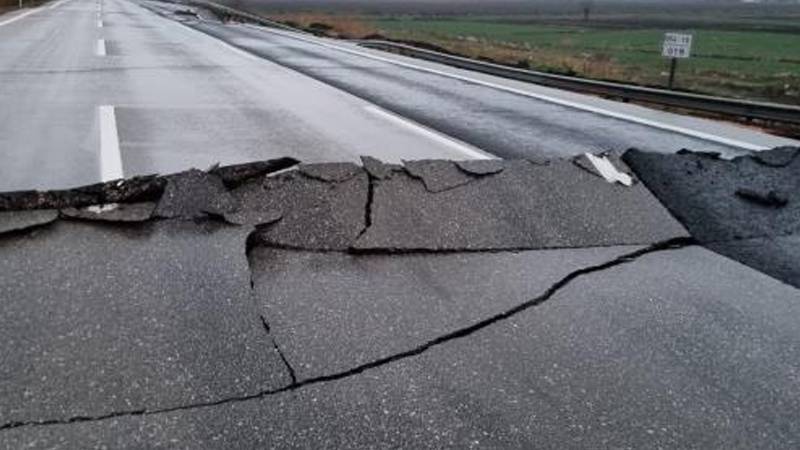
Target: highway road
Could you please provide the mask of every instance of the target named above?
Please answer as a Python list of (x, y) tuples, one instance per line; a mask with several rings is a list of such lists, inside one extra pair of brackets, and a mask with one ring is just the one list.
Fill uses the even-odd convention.
[(639, 107), (473, 73), (336, 42), (256, 27), (174, 16), (171, 4), (122, 0), (66, 0), (1, 17), (0, 34), (0, 191), (67, 187), (139, 174), (168, 173), (193, 167), (205, 168), (215, 163), (229, 164), (289, 155), (304, 161), (357, 161), (360, 155), (371, 155), (388, 162), (427, 158), (531, 158), (634, 147), (669, 153), (683, 148), (732, 154), (796, 142), (736, 126), (670, 114)]
[[(112, 179), (91, 189), (0, 194), (0, 449), (179, 448), (432, 448), (797, 448), (800, 443), (800, 327), (800, 147), (783, 147), (727, 159), (706, 153), (674, 152), (684, 147), (733, 155), (794, 142), (744, 128), (473, 73), (305, 35), (175, 13), (184, 7), (141, 0), (63, 0), (0, 17), (0, 189), (61, 188)], [(633, 148), (649, 149), (601, 158), (581, 152)], [(117, 177), (177, 171), (177, 175), (116, 182)], [(208, 171), (182, 169), (254, 161), (252, 165)], [(450, 158), (470, 161), (415, 161), (421, 158)], [(548, 159), (545, 165), (511, 158)]]

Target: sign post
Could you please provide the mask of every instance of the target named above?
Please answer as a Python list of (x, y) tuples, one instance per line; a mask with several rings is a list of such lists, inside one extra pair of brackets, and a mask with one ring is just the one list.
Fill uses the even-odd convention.
[(662, 57), (671, 58), (669, 80), (668, 84), (669, 90), (673, 88), (678, 58), (690, 58), (693, 39), (693, 35), (689, 34), (667, 32), (669, 33), (665, 33), (662, 49)]

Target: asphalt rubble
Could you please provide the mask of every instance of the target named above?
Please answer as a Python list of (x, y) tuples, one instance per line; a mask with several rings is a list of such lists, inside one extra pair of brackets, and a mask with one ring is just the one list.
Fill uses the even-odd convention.
[(0, 294), (3, 304), (0, 322), (0, 448), (248, 448), (279, 447), (526, 448), (669, 447), (706, 448), (782, 448), (798, 446), (800, 402), (796, 373), (800, 373), (800, 271), (800, 148), (781, 148), (728, 160), (702, 153), (654, 154), (639, 151), (548, 160), (417, 161), (396, 165), (365, 157), (361, 163), (302, 164), (290, 158), (109, 182), (65, 191), (0, 193)]

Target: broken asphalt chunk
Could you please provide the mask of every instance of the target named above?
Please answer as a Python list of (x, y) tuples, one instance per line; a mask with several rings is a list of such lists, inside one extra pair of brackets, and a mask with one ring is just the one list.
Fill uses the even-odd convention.
[(4, 193), (0, 193), (0, 211), (31, 209), (56, 209), (114, 203), (157, 201), (163, 193), (166, 182), (164, 178), (153, 175), (113, 181), (65, 190), (45, 191), (23, 191)]
[(389, 179), (375, 183), (371, 211), (371, 225), (355, 244), (353, 250), (370, 252), (389, 251), (469, 251), (601, 246), (651, 243), (688, 235), (686, 231), (641, 184), (626, 187), (611, 183), (574, 165), (568, 160), (553, 160), (547, 165), (536, 165), (523, 161), (504, 161), (504, 171), (488, 177), (472, 177), (471, 182), (454, 189), (432, 193), (421, 183), (407, 174), (399, 173)]
[(265, 181), (268, 177), (252, 178), (240, 186), (230, 192), (230, 193), (237, 205), (236, 210), (225, 214), (224, 219), (230, 223), (242, 225), (262, 225), (272, 223), (278, 220), (282, 217), (284, 208), (289, 205), (279, 205), (271, 199), (265, 188)]
[(695, 151), (688, 149), (684, 148), (675, 153), (681, 155), (694, 155), (700, 158), (710, 159), (714, 160), (718, 160), (722, 159), (722, 154), (718, 152), (699, 151)]
[(7, 233), (22, 231), (34, 227), (45, 225), (55, 221), (58, 217), (58, 210), (53, 210), (36, 209), (32, 210), (10, 211), (0, 212), (0, 235)]
[(304, 175), (319, 180), (329, 182), (342, 182), (347, 180), (362, 172), (361, 166), (351, 163), (319, 163), (315, 164), (302, 164), (298, 166), (297, 170)]
[(367, 156), (361, 156), (362, 165), (369, 175), (371, 177), (379, 180), (388, 178), (394, 172), (403, 170), (401, 165), (387, 164), (375, 158)]
[(459, 169), (454, 162), (443, 160), (421, 160), (417, 161), (404, 161), (404, 167), (408, 174), (415, 178), (422, 180), (427, 190), (432, 193), (437, 193), (456, 188), (467, 184), (475, 180), (475, 177)]
[[(688, 152), (672, 155), (648, 153), (630, 149), (623, 157), (647, 186), (687, 228), (695, 239), (717, 252), (727, 256), (785, 282), (798, 286), (800, 281), (797, 270), (791, 267), (800, 267), (800, 253), (797, 249), (796, 238), (800, 233), (800, 158), (796, 158), (797, 149), (783, 147), (726, 160)], [(784, 250), (777, 242), (784, 242), (787, 246)]]
[(223, 219), (229, 223), (239, 225), (267, 225), (272, 224), (280, 220), (283, 216), (282, 211), (274, 210), (257, 210), (248, 208), (246, 209), (241, 209), (231, 213), (227, 213), (223, 215)]
[(493, 159), (485, 159), (479, 160), (456, 161), (455, 163), (459, 169), (471, 175), (480, 176), (493, 175), (502, 172), (505, 166), (503, 160)]
[[(270, 227), (261, 227), (251, 238), (250, 243), (324, 251), (349, 249), (366, 226), (365, 212), (368, 200), (369, 180), (365, 171), (358, 167), (358, 173), (344, 181), (334, 183), (306, 176), (298, 171), (291, 171), (263, 179), (260, 184), (249, 184), (246, 190), (231, 192), (242, 204), (238, 213), (248, 215), (250, 208), (273, 219), (280, 210), (281, 218)], [(323, 179), (336, 178), (340, 168), (325, 167), (309, 169), (320, 173)], [(255, 203), (240, 200), (244, 194), (252, 198), (259, 197)]]
[(796, 147), (778, 147), (769, 151), (759, 152), (753, 154), (752, 157), (756, 162), (766, 166), (779, 168), (789, 166), (800, 154), (800, 148)]
[(144, 202), (140, 203), (116, 203), (104, 205), (96, 205), (80, 208), (67, 208), (60, 210), (64, 216), (76, 219), (91, 220), (111, 222), (142, 222), (151, 219), (157, 204), (153, 202)]
[(164, 218), (175, 218), (194, 219), (204, 217), (208, 215), (223, 216), (236, 210), (236, 204), (219, 176), (207, 173), (196, 169), (195, 169), (165, 177), (167, 185), (155, 211), (156, 216)]
[[(785, 165), (771, 166), (758, 161), (786, 161), (782, 156), (789, 152), (785, 147), (731, 159), (710, 158), (705, 155), (685, 152), (676, 155), (648, 153), (633, 149), (625, 153), (623, 159), (661, 202), (687, 227), (693, 237), (702, 242), (710, 242), (784, 235), (800, 232), (800, 201), (794, 201), (800, 194), (800, 158), (795, 158)], [(784, 207), (764, 208), (765, 204), (776, 206)], [(777, 192), (770, 196), (769, 191)]]
[(221, 178), (225, 186), (230, 189), (238, 187), (248, 180), (289, 168), (299, 164), (299, 161), (293, 158), (285, 157), (276, 159), (212, 168), (208, 172)]

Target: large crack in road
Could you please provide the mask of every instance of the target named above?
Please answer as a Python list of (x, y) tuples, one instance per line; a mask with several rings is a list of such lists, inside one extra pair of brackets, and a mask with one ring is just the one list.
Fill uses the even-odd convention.
[(375, 360), (343, 371), (311, 378), (298, 380), (292, 367), (276, 342), (266, 318), (260, 314), (259, 318), (267, 334), (273, 339), (274, 347), (285, 364), (292, 380), (291, 384), (285, 387), (241, 396), (234, 396), (210, 402), (191, 404), (158, 409), (149, 409), (145, 407), (124, 411), (116, 411), (96, 416), (79, 416), (62, 419), (50, 419), (22, 422), (11, 422), (0, 425), (0, 431), (22, 427), (71, 424), (104, 420), (127, 416), (155, 415), (179, 411), (218, 406), (234, 402), (242, 402), (303, 388), (307, 386), (334, 381), (357, 375), (369, 370), (419, 355), (437, 346), (443, 345), (453, 340), (466, 338), (478, 331), (506, 320), (522, 312), (540, 305), (551, 298), (575, 279), (597, 273), (621, 265), (634, 263), (638, 259), (649, 254), (683, 248), (694, 244), (690, 238), (676, 238), (654, 244), (600, 264), (579, 269), (560, 279), (541, 294), (525, 301), (508, 310), (440, 336), (414, 348)]
[[(414, 162), (400, 167), (365, 158), (363, 167), (350, 164), (298, 165), (290, 159), (114, 182), (69, 191), (0, 193), (0, 254), (4, 255), (4, 273), (15, 281), (4, 286), (6, 338), (18, 343), (3, 350), (3, 359), (19, 361), (0, 376), (3, 392), (13, 393), (0, 411), (2, 434), (13, 440), (32, 430), (105, 423), (117, 427), (120, 421), (200, 413), (306, 392), (351, 381), (358, 383), (395, 370), (404, 371), (450, 349), (481, 345), (487, 336), (510, 334), (534, 310), (546, 316), (568, 306), (576, 285), (614, 291), (604, 280), (626, 266), (633, 273), (654, 271), (651, 255), (663, 261), (664, 283), (682, 282), (668, 256), (741, 238), (763, 238), (765, 234), (736, 234), (714, 242), (703, 231), (718, 225), (703, 217), (687, 220), (678, 200), (663, 186), (711, 166), (716, 177), (707, 194), (716, 201), (755, 203), (735, 193), (742, 183), (726, 184), (721, 174), (733, 167), (733, 178), (751, 162), (684, 153), (668, 157), (629, 152), (624, 158), (607, 154), (607, 162), (635, 180), (630, 186), (609, 182), (589, 158), (550, 161)], [(705, 266), (719, 266), (719, 273), (761, 284), (775, 321), (791, 316), (790, 291), (701, 253)], [(781, 191), (796, 158), (783, 149), (759, 156), (758, 170), (785, 171), (768, 179)], [(59, 382), (57, 392), (46, 378), (99, 368), (113, 377), (134, 373), (130, 387), (85, 372), (86, 386), (76, 375)], [(797, 202), (792, 193), (780, 207), (755, 205), (770, 214), (794, 214)], [(782, 323), (759, 333), (790, 340)], [(32, 333), (45, 316), (54, 326), (47, 334)], [(689, 234), (647, 188), (688, 224)], [(779, 346), (760, 351), (790, 362)], [(778, 222), (783, 233), (797, 222), (784, 215)], [(530, 342), (552, 345), (550, 338), (533, 335)], [(568, 329), (584, 327), (579, 312)], [(617, 311), (628, 315), (638, 301)], [(63, 301), (54, 301), (53, 292), (64, 292)], [(792, 435), (791, 430), (780, 428), (779, 438)], [(30, 279), (34, 273), (54, 286)], [(758, 409), (758, 416), (770, 421), (771, 415)], [(729, 345), (711, 339), (708, 347)], [(707, 175), (688, 183), (706, 183)], [(736, 226), (754, 226), (744, 218)], [(159, 394), (168, 385), (171, 395)], [(727, 336), (722, 342), (741, 342)]]

